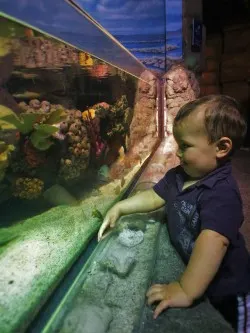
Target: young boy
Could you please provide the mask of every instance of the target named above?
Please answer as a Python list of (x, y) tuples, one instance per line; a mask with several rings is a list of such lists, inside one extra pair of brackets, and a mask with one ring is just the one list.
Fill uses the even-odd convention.
[(133, 213), (153, 211), (165, 205), (167, 214), (167, 225), (171, 241), (187, 266), (179, 281), (161, 285), (154, 285), (147, 291), (148, 303), (160, 302), (154, 311), (154, 319), (165, 309), (171, 307), (189, 307), (206, 292), (211, 302), (233, 326), (237, 332), (250, 332), (250, 258), (245, 246), (244, 240), (239, 231), (243, 221), (242, 204), (241, 197), (235, 180), (232, 175), (230, 159), (234, 151), (242, 144), (246, 131), (246, 124), (235, 100), (227, 96), (219, 95), (213, 95), (204, 97), (184, 105), (179, 111), (174, 122), (173, 131), (178, 147), (177, 155), (180, 160), (180, 165), (170, 170), (166, 174), (154, 187), (117, 203), (109, 210), (99, 231), (98, 237), (99, 241), (108, 227), (114, 227), (115, 223), (120, 216)]

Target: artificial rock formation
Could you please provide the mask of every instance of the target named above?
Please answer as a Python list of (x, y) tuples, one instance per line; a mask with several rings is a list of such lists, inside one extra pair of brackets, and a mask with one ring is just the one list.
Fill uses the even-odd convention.
[(194, 74), (181, 65), (174, 65), (165, 75), (166, 82), (165, 91), (166, 103), (165, 108), (167, 116), (166, 123), (166, 138), (162, 140), (161, 144), (152, 160), (152, 162), (145, 171), (142, 180), (146, 181), (150, 177), (156, 182), (160, 180), (169, 169), (179, 164), (179, 161), (175, 153), (177, 148), (175, 140), (173, 136), (173, 122), (177, 113), (182, 106), (188, 102), (196, 99), (199, 95), (200, 91), (198, 82), (196, 79)]
[(165, 91), (166, 97), (167, 115), (167, 133), (170, 137), (172, 134), (172, 130), (174, 118), (181, 107), (188, 102), (194, 100), (199, 96), (200, 92), (198, 81), (196, 79), (194, 74), (181, 65), (177, 65), (172, 67), (165, 75), (166, 83), (166, 87)]
[(136, 231), (137, 230), (124, 229), (119, 235), (118, 240), (120, 244), (125, 246), (128, 247), (133, 247), (139, 244), (143, 241), (144, 237), (144, 233), (140, 230)]
[(74, 309), (68, 315), (60, 332), (65, 333), (73, 332), (78, 333), (103, 333), (107, 332), (109, 325), (112, 320), (112, 312), (108, 307), (100, 305), (92, 304), (86, 304), (82, 308)]
[(126, 136), (126, 145), (127, 151), (125, 159), (119, 159), (111, 166), (110, 173), (112, 179), (122, 178), (126, 169), (128, 170), (140, 163), (141, 164), (142, 160), (151, 153), (158, 139), (157, 128), (157, 119), (156, 106), (157, 95), (156, 78), (150, 71), (144, 71), (141, 76), (138, 82), (133, 111), (133, 118), (129, 127), (129, 135)]
[(199, 95), (200, 91), (199, 86), (194, 74), (181, 65), (174, 65), (165, 75), (166, 84), (165, 85), (165, 95), (166, 105), (164, 106), (165, 112), (163, 112), (167, 115), (165, 137), (162, 141), (156, 152), (152, 158), (150, 163), (145, 170), (137, 183), (152, 181), (156, 183), (160, 180), (169, 169), (179, 164), (178, 158), (175, 153), (177, 148), (175, 140), (173, 136), (173, 122), (176, 115), (180, 108), (181, 107), (188, 102), (196, 99)]
[(133, 119), (130, 126), (129, 149), (136, 155), (143, 156), (152, 150), (157, 138), (156, 108), (156, 98), (157, 96), (156, 79), (154, 75), (148, 71), (142, 72), (141, 79), (144, 81), (139, 81), (134, 110), (134, 114)]
[(133, 267), (136, 262), (135, 256), (136, 254), (134, 250), (130, 249), (129, 249), (125, 246), (118, 244), (120, 243), (115, 243), (108, 251), (105, 257), (101, 262), (100, 260), (100, 264), (104, 270), (108, 270), (116, 274), (120, 277), (126, 277), (131, 271)]

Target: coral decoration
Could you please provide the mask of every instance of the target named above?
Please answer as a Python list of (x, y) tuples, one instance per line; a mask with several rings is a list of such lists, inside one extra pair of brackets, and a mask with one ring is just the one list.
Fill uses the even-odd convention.
[(90, 108), (92, 109), (89, 109), (83, 112), (82, 115), (82, 119), (85, 120), (89, 120), (89, 118), (94, 119), (95, 117), (95, 112), (96, 112), (94, 108)]
[(108, 65), (103, 63), (104, 64), (98, 64), (93, 66), (90, 71), (91, 75), (92, 76), (98, 78), (104, 78), (108, 76), (110, 71), (109, 72), (109, 67)]
[(23, 147), (24, 156), (27, 163), (31, 168), (35, 168), (45, 163), (46, 161), (45, 157), (32, 146), (29, 140), (26, 140)]
[(60, 123), (60, 133), (66, 136), (69, 146), (68, 151), (65, 155), (61, 160), (61, 164), (59, 172), (59, 175), (66, 180), (73, 180), (79, 178), (82, 172), (87, 168), (89, 163), (90, 149), (90, 145), (86, 126), (82, 118), (82, 113), (78, 110), (66, 110), (67, 117), (64, 121)]
[(92, 58), (88, 53), (84, 52), (80, 52), (79, 55), (79, 64), (82, 66), (93, 66), (93, 62), (94, 63)]
[(43, 190), (44, 186), (44, 185), (43, 181), (37, 178), (18, 178), (15, 183), (14, 186), (13, 196), (23, 199), (27, 199), (29, 200), (38, 198), (41, 194)]
[[(102, 139), (100, 135), (100, 119), (96, 117), (94, 118), (93, 119), (93, 114), (95, 114), (95, 109), (91, 109), (83, 112), (85, 115), (83, 119), (87, 129), (92, 151), (97, 159), (102, 153), (106, 147), (106, 145), (102, 140)], [(93, 110), (94, 112), (90, 113), (92, 112), (90, 110)]]
[(25, 28), (25, 36), (29, 38), (34, 37), (34, 31), (33, 30), (29, 28)]
[(0, 37), (0, 57), (3, 57), (10, 53), (12, 48), (11, 45), (11, 40), (8, 38), (4, 37)]
[(132, 110), (128, 106), (128, 102), (126, 96), (122, 95), (120, 99), (112, 106), (105, 103), (100, 103), (95, 106), (96, 112), (96, 116), (100, 118), (106, 118), (108, 125), (105, 131), (105, 139), (108, 141), (118, 134), (118, 135), (123, 136), (128, 130), (128, 128), (132, 119)]
[(110, 113), (111, 107), (108, 103), (104, 102), (100, 102), (102, 103), (95, 104), (93, 107), (93, 108), (95, 111), (96, 116), (100, 118), (105, 118), (106, 116), (107, 118), (109, 111)]
[(13, 39), (11, 43), (15, 44), (14, 57), (14, 66), (20, 66), (26, 68), (35, 68), (58, 67), (62, 67), (69, 64), (77, 64), (79, 61), (79, 51), (69, 46), (59, 42), (54, 41), (54, 40), (42, 37), (35, 37), (29, 34), (26, 39)]

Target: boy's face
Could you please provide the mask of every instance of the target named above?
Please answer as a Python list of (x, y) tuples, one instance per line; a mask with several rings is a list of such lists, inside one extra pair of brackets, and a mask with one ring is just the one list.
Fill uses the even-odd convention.
[(204, 113), (201, 111), (195, 111), (182, 120), (174, 129), (174, 136), (178, 146), (177, 156), (180, 158), (181, 165), (186, 173), (192, 178), (198, 179), (203, 177), (210, 172), (214, 170), (217, 166), (217, 143), (209, 143), (204, 124)]

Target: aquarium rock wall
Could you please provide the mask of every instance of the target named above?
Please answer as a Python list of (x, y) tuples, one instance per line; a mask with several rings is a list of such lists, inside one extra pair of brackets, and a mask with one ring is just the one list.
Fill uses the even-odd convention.
[(158, 141), (158, 129), (157, 124), (158, 122), (156, 110), (157, 106), (157, 78), (149, 71), (144, 71), (140, 77), (136, 91), (134, 101), (133, 117), (130, 124), (128, 133), (126, 135), (124, 144), (127, 149), (127, 153), (123, 159), (117, 159), (110, 168), (110, 173), (113, 179), (121, 178), (124, 172), (124, 170), (129, 169), (134, 165), (138, 164), (142, 164), (143, 159), (149, 156), (149, 152), (152, 152)]
[(175, 65), (164, 75), (165, 81), (165, 97), (166, 105), (164, 106), (166, 111), (165, 113), (166, 117), (165, 122), (165, 135), (167, 139), (164, 144), (164, 150), (166, 154), (166, 162), (165, 162), (168, 166), (172, 164), (173, 165), (177, 164), (175, 153), (177, 147), (173, 135), (173, 125), (174, 119), (180, 108), (185, 104), (189, 102), (194, 100), (199, 97), (200, 91), (199, 83), (194, 73), (186, 68), (184, 65)]

